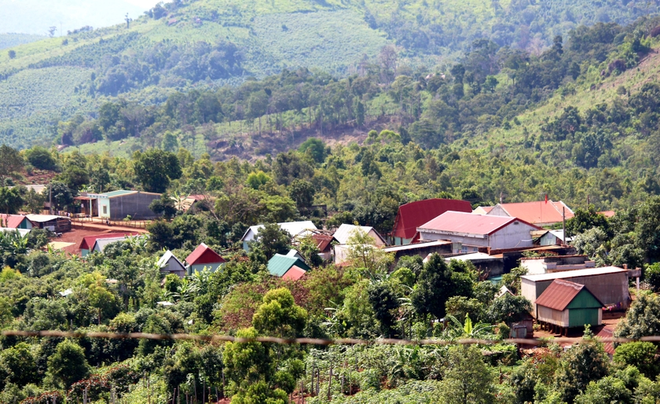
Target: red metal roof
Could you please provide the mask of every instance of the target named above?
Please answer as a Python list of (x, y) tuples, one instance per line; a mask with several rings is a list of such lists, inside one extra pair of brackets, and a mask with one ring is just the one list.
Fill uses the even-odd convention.
[(334, 237), (329, 235), (321, 234), (315, 234), (313, 235), (312, 236), (313, 240), (317, 243), (317, 247), (321, 253), (327, 252), (331, 250), (331, 243), (334, 239)]
[[(563, 311), (583, 289), (593, 295), (584, 285), (562, 279), (555, 279), (537, 299), (535, 304), (546, 307), (559, 311)], [(594, 296), (603, 307), (604, 305)]]
[(395, 222), (393, 233), (395, 237), (406, 239), (411, 239), (416, 235), (417, 228), (448, 211), (453, 211), (471, 213), (472, 208), (469, 202), (461, 200), (443, 199), (428, 199), (420, 201), (413, 202), (400, 206)]
[(517, 203), (507, 203), (498, 205), (511, 216), (519, 218), (533, 224), (557, 223), (562, 222), (562, 208), (566, 207), (566, 220), (570, 219), (574, 217), (573, 212), (561, 201), (555, 202), (551, 201), (540, 201)]
[(190, 265), (207, 264), (213, 264), (222, 263), (226, 262), (222, 257), (206, 245), (207, 244), (202, 243), (184, 260)]
[(24, 220), (28, 220), (26, 216), (22, 215), (0, 214), (0, 219), (2, 223), (1, 227), (10, 228), (14, 229), (19, 227)]
[(97, 239), (112, 238), (126, 236), (137, 236), (140, 234), (136, 232), (116, 232), (114, 233), (106, 233), (98, 235), (91, 236), (87, 236), (82, 239), (78, 247), (80, 249), (92, 250), (90, 249), (95, 243)]
[(599, 212), (596, 213), (604, 215), (606, 218), (610, 218), (614, 216), (615, 216), (616, 212), (611, 210), (607, 211), (603, 211)]
[(298, 280), (304, 276), (306, 272), (305, 270), (299, 267), (294, 265), (282, 276), (282, 279), (286, 280), (290, 280), (294, 281)]
[(517, 221), (521, 222), (538, 229), (539, 228), (515, 217), (501, 216), (481, 215), (469, 213), (449, 211), (422, 225), (420, 229), (457, 233), (481, 235), (489, 235), (506, 226)]

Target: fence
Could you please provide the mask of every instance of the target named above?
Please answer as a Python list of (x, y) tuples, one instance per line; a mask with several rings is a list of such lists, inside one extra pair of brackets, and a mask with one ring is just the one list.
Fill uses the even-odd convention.
[(72, 217), (71, 220), (73, 224), (77, 224), (83, 226), (86, 224), (93, 224), (110, 226), (127, 227), (141, 229), (146, 229), (147, 225), (152, 221), (146, 220), (139, 220), (121, 221), (107, 220), (99, 218), (94, 218)]

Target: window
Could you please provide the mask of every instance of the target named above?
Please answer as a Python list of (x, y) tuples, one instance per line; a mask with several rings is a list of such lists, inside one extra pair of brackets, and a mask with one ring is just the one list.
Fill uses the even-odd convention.
[(106, 215), (107, 213), (107, 206), (103, 206), (103, 214)]

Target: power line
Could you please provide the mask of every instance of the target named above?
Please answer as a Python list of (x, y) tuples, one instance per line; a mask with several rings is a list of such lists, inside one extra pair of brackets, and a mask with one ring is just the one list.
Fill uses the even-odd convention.
[[(257, 342), (262, 343), (310, 345), (326, 346), (333, 345), (432, 345), (441, 346), (446, 345), (469, 344), (490, 345), (502, 342), (523, 345), (530, 345), (543, 346), (551, 343), (576, 342), (584, 340), (582, 339), (560, 337), (556, 338), (515, 338), (499, 340), (474, 339), (468, 338), (451, 341), (436, 339), (408, 340), (404, 339), (380, 339), (370, 340), (346, 338), (332, 339), (306, 338), (284, 338), (265, 336), (250, 338), (237, 337), (219, 334), (206, 335), (192, 334), (168, 334), (128, 333), (61, 331), (55, 330), (33, 331), (9, 330), (0, 332), (4, 336), (51, 338), (66, 338), (123, 339), (172, 340), (196, 341), (214, 343), (222, 343), (229, 342), (246, 343)], [(660, 336), (646, 336), (638, 339), (605, 337), (592, 337), (597, 340), (604, 343), (624, 343), (640, 341), (655, 342), (660, 342)]]

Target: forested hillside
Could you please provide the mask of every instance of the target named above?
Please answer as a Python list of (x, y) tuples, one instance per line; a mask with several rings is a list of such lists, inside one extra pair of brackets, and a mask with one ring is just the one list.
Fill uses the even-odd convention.
[(213, 89), (226, 84), (238, 85), (250, 77), (261, 78), (300, 68), (317, 69), (338, 78), (363, 73), (369, 65), (382, 65), (394, 76), (411, 70), (444, 73), (446, 63), (459, 58), (474, 48), (474, 40), (492, 41), (494, 47), (510, 46), (537, 55), (558, 35), (564, 35), (581, 25), (612, 21), (623, 24), (658, 11), (658, 4), (643, 1), (574, 2), (486, 1), (341, 1), (260, 1), (246, 2), (211, 0), (169, 2), (151, 9), (147, 16), (111, 28), (93, 29), (87, 26), (73, 30), (65, 38), (53, 38), (12, 48), (0, 55), (0, 139), (15, 146), (28, 146), (34, 141), (48, 138), (48, 131), (58, 120), (95, 113), (105, 101), (120, 98), (146, 106), (162, 104), (174, 90)]

